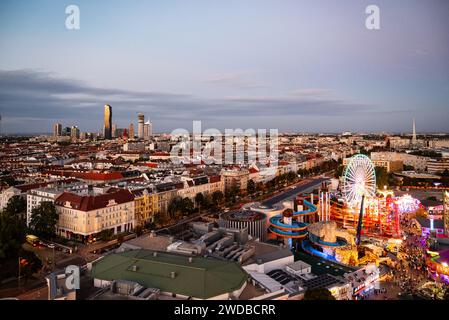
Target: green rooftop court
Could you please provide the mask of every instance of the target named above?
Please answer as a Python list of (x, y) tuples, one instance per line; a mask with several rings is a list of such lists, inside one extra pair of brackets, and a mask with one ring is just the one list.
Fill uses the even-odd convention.
[(237, 263), (200, 257), (191, 257), (169, 253), (140, 249), (111, 254), (94, 263), (92, 270), (92, 278), (109, 281), (118, 280), (134, 281), (148, 288), (157, 288), (162, 291), (199, 299), (207, 299), (215, 297), (241, 289), (247, 279), (247, 274)]

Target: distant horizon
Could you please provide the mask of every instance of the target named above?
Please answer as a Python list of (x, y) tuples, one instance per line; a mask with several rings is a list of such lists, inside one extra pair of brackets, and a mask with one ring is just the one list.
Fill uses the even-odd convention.
[[(279, 131), (279, 134), (283, 135), (288, 134), (295, 134), (299, 135), (303, 134), (312, 135), (341, 135), (344, 133), (349, 132), (353, 135), (379, 135), (386, 134), (384, 135), (405, 136), (412, 136), (412, 132), (387, 132), (389, 131), (381, 132), (367, 132), (369, 131), (361, 132), (348, 131), (336, 132), (321, 132), (291, 131)], [(25, 136), (37, 136), (41, 135), (52, 136), (54, 132), (21, 132), (7, 133), (1, 132), (0, 137)], [(445, 132), (436, 131), (434, 132), (416, 132), (417, 136), (434, 135), (449, 135), (449, 131)], [(153, 132), (153, 135), (171, 134), (171, 130), (170, 132), (162, 131), (164, 132)], [(102, 134), (98, 131), (84, 131), (80, 129), (80, 132), (89, 133), (95, 133)], [(228, 128), (231, 129), (241, 129), (245, 130), (246, 128)], [(118, 129), (127, 129), (129, 128), (118, 127)], [(277, 128), (264, 128), (268, 130)], [(189, 131), (190, 133), (193, 131)], [(65, 126), (62, 127), (65, 128)]]

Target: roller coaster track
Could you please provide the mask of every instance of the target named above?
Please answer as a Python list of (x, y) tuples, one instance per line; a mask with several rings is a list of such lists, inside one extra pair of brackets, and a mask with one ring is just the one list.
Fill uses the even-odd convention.
[(293, 213), (293, 219), (292, 224), (286, 224), (282, 222), (283, 216), (282, 214), (270, 218), (270, 225), (269, 230), (276, 235), (284, 238), (299, 239), (305, 238), (308, 234), (307, 229), (307, 223), (294, 220), (302, 217), (315, 215), (317, 212), (317, 207), (313, 204), (306, 200), (304, 200), (304, 205), (308, 208), (305, 210)]
[(297, 221), (296, 219), (317, 214), (318, 207), (306, 200), (304, 200), (304, 205), (308, 209), (298, 212), (294, 212), (292, 216), (292, 225), (283, 223), (283, 215), (281, 214), (275, 216), (269, 219), (270, 225), (269, 230), (274, 234), (280, 237), (289, 239), (290, 243), (292, 239), (302, 239), (301, 244), (302, 249), (309, 254), (321, 258), (334, 262), (337, 262), (334, 256), (330, 255), (315, 248), (313, 245), (317, 245), (323, 248), (339, 248), (347, 245), (347, 242), (343, 239), (337, 238), (337, 242), (328, 242), (324, 241), (317, 236), (310, 234), (307, 230), (308, 223)]

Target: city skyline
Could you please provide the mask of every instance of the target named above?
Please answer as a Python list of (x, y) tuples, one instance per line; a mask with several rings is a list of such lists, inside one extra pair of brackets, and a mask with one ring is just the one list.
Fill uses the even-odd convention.
[[(20, 3), (4, 0), (0, 5), (0, 45), (5, 49), (0, 52), (0, 113), (2, 117), (2, 131), (10, 134), (52, 132), (52, 124), (78, 125), (82, 131), (99, 132), (103, 121), (101, 106), (108, 103), (114, 106), (114, 121), (119, 127), (126, 128), (139, 112), (150, 115), (156, 132), (170, 132), (177, 128), (191, 129), (192, 120), (201, 120), (204, 128), (275, 128), (283, 132), (411, 132), (411, 118), (417, 118), (417, 132), (447, 132), (449, 91), (449, 42), (445, 33), (449, 24), (444, 14), (449, 8), (447, 1), (432, 0), (432, 5), (425, 5), (417, 1), (376, 1), (381, 13), (381, 29), (373, 31), (365, 28), (367, 1), (349, 1), (343, 4), (332, 1), (318, 1), (312, 4), (304, 1), (286, 1), (281, 5), (272, 1), (219, 3), (174, 1), (169, 5), (139, 1), (110, 7), (104, 2), (79, 1), (81, 29), (76, 31), (65, 29), (65, 5), (52, 1)], [(116, 26), (109, 24), (110, 20), (120, 21)], [(33, 46), (33, 55), (25, 49)]]

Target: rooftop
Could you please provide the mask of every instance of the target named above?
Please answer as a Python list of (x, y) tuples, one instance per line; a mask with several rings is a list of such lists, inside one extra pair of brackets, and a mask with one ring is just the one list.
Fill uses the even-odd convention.
[(255, 221), (266, 220), (266, 215), (262, 213), (257, 212), (248, 210), (243, 210), (241, 211), (232, 211), (226, 212), (220, 215), (220, 219), (226, 220), (229, 221)]
[(92, 271), (93, 278), (112, 281), (122, 279), (136, 282), (149, 288), (157, 288), (164, 292), (169, 292), (195, 298), (206, 299), (237, 290), (242, 287), (247, 278), (247, 274), (237, 263), (198, 257), (192, 258), (191, 263), (188, 257), (174, 254), (145, 250), (141, 249), (108, 255), (101, 260), (94, 264)]
[(341, 285), (346, 283), (346, 281), (344, 280), (328, 274), (323, 274), (319, 276), (309, 280), (304, 281), (304, 286), (308, 288), (308, 289), (323, 288), (329, 288), (335, 285)]
[(98, 195), (81, 196), (70, 192), (65, 192), (56, 199), (55, 204), (65, 206), (66, 203), (69, 202), (71, 207), (78, 210), (85, 211), (85, 212), (103, 208), (108, 207), (111, 203), (116, 204), (121, 204), (129, 202), (134, 201), (134, 197), (132, 193), (127, 190), (121, 189), (117, 189), (104, 194)]
[(342, 276), (346, 273), (350, 273), (358, 269), (354, 267), (345, 266), (326, 260), (301, 252), (295, 252), (295, 260), (301, 260), (308, 264), (312, 267), (312, 273), (319, 276), (319, 275), (328, 274), (336, 276)]

